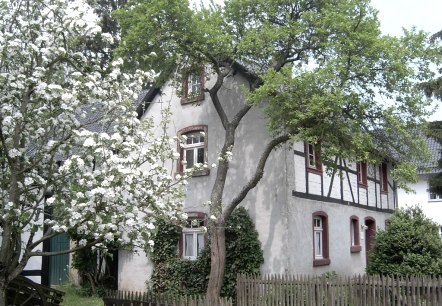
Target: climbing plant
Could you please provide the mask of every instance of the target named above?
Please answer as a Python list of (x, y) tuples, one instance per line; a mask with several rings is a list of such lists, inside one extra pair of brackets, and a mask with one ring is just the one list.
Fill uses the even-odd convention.
[[(162, 220), (156, 224), (157, 233), (154, 237), (155, 246), (150, 256), (155, 266), (151, 280), (149, 284), (152, 290), (156, 292), (190, 295), (199, 294), (204, 294), (207, 288), (208, 281), (210, 270), (210, 240), (199, 257), (194, 261), (182, 259), (179, 254), (180, 226), (170, 221)], [(241, 207), (235, 209), (231, 217), (226, 224), (226, 267), (223, 285), (221, 291), (221, 295), (233, 297), (235, 293), (237, 273), (243, 273), (258, 274), (260, 266), (264, 261), (262, 249), (255, 226), (246, 209)]]

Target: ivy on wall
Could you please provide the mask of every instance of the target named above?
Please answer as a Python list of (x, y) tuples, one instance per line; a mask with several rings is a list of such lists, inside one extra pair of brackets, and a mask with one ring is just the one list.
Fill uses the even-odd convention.
[[(154, 264), (154, 271), (149, 285), (153, 291), (158, 292), (185, 295), (204, 294), (207, 288), (208, 278), (210, 270), (210, 241), (198, 259), (193, 261), (180, 258), (178, 246), (181, 232), (180, 227), (173, 223), (162, 220), (157, 223), (157, 233), (154, 238), (155, 246), (150, 256)], [(254, 224), (245, 208), (241, 207), (235, 209), (231, 217), (226, 224), (226, 265), (224, 281), (221, 291), (221, 295), (233, 297), (235, 293), (237, 273), (241, 273), (258, 274), (260, 266), (264, 262), (263, 253), (256, 229)]]

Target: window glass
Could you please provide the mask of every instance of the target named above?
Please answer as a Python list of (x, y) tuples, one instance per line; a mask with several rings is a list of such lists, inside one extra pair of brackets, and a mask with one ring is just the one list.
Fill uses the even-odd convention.
[(308, 145), (308, 150), (309, 166), (311, 167), (315, 167), (316, 165), (315, 154), (314, 145), (310, 143)]
[(195, 73), (193, 73), (189, 75), (188, 80), (188, 95), (190, 96), (199, 94), (201, 91), (201, 76)]
[(183, 238), (184, 248), (183, 257), (187, 259), (194, 260), (199, 256), (204, 248), (205, 244), (205, 238), (206, 232), (204, 226), (204, 219), (198, 218), (189, 218), (187, 221), (186, 226), (183, 230)]
[(204, 239), (205, 241), (204, 235), (205, 237), (204, 233), (198, 233), (197, 236), (197, 256), (199, 256), (204, 248)]
[(323, 258), (323, 233), (322, 218), (318, 217), (314, 217), (314, 238), (315, 258)]
[(185, 158), (184, 158), (186, 162), (185, 169), (191, 168), (197, 163), (205, 163), (205, 138), (199, 130), (198, 132), (189, 133), (184, 135), (187, 137), (186, 142), (184, 146)]
[(442, 196), (439, 195), (435, 193), (431, 193), (430, 191), (429, 196), (430, 200), (442, 200)]
[(184, 256), (187, 257), (194, 257), (194, 237), (193, 233), (189, 234), (184, 234), (185, 240), (185, 251)]

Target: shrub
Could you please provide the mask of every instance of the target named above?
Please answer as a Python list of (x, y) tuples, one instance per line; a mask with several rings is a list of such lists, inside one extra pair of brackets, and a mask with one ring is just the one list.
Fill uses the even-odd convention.
[[(169, 222), (162, 220), (156, 224), (157, 233), (154, 238), (155, 246), (153, 252), (151, 252), (151, 257), (155, 267), (150, 283), (153, 291), (158, 292), (185, 295), (205, 294), (207, 287), (208, 279), (210, 271), (210, 241), (197, 260), (193, 261), (181, 259), (178, 252), (177, 248), (179, 240), (180, 231), (178, 226)], [(260, 266), (264, 261), (263, 254), (256, 229), (253, 222), (244, 208), (241, 207), (236, 209), (226, 223), (226, 265), (224, 281), (221, 291), (221, 296), (226, 296), (233, 297), (235, 293), (237, 273), (241, 273), (258, 274)]]
[(433, 275), (437, 276), (442, 275), (442, 241), (436, 224), (424, 215), (420, 207), (409, 207), (411, 208), (397, 210), (392, 216), (386, 230), (381, 230), (377, 232), (373, 251), (369, 256), (369, 263), (367, 269), (368, 273), (373, 274), (396, 275)]

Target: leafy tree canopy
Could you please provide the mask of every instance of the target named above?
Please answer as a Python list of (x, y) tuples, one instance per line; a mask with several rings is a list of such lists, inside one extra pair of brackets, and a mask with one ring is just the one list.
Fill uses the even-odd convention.
[(409, 207), (411, 208), (397, 210), (389, 220), (386, 230), (380, 230), (376, 233), (375, 244), (373, 251), (370, 255), (367, 271), (372, 274), (397, 275), (434, 275), (438, 276), (442, 275), (442, 241), (439, 234), (437, 225), (425, 216), (420, 207)]
[[(207, 294), (213, 304), (220, 293), (224, 273), (225, 243), (223, 227), (233, 211), (262, 178), (267, 159), (274, 148), (290, 139), (320, 143), (322, 163), (334, 166), (335, 157), (376, 162), (391, 157), (398, 163), (393, 176), (401, 183), (408, 180), (416, 180), (416, 169), (412, 162), (422, 151), (424, 144), (418, 128), (427, 114), (430, 103), (416, 87), (418, 83), (431, 79), (430, 63), (438, 63), (440, 54), (434, 46), (426, 45), (426, 34), (413, 30), (407, 31), (400, 38), (381, 35), (376, 12), (367, 0), (226, 0), (223, 6), (211, 4), (198, 10), (191, 10), (187, 0), (132, 0), (114, 15), (121, 24), (122, 41), (116, 52), (127, 59), (127, 68), (153, 68), (163, 72), (162, 77), (168, 77), (175, 71), (175, 81), (181, 81), (187, 69), (205, 66), (207, 73), (206, 91), (226, 133), (219, 156), (230, 156), (235, 149), (236, 132), (242, 120), (253, 106), (263, 105), (268, 118), (268, 126), (274, 137), (261, 152), (254, 173), (231, 202), (224, 202), (225, 184), (229, 170), (229, 161), (226, 157), (219, 160), (210, 200), (212, 220), (211, 269)], [(238, 111), (234, 114), (227, 113), (221, 93), (224, 83), (239, 70), (250, 77), (244, 101), (237, 101)]]
[[(434, 97), (439, 100), (442, 100), (442, 77), (440, 76), (427, 82), (423, 82), (422, 85), (423, 90), (425, 91), (426, 95), (430, 97)], [(433, 42), (442, 40), (442, 30), (430, 36)], [(441, 74), (442, 72), (442, 68), (439, 68), (439, 74)], [(442, 54), (442, 50), (438, 51)]]
[[(411, 155), (421, 153), (422, 139), (414, 132), (428, 113), (427, 108), (430, 102), (423, 97), (415, 84), (429, 79), (432, 75), (428, 65), (437, 60), (437, 52), (426, 44), (426, 34), (414, 30), (405, 32), (402, 38), (381, 35), (376, 12), (367, 0), (326, 1), (320, 0), (306, 1), (302, 0), (227, 0), (223, 6), (213, 4), (198, 11), (190, 10), (188, 1), (139, 1), (135, 0), (114, 14), (121, 24), (123, 41), (118, 50), (118, 54), (124, 55), (134, 67), (153, 67), (163, 70), (206, 64), (212, 68), (213, 73), (219, 76), (232, 67), (233, 61), (246, 67), (248, 72), (258, 78), (251, 84), (247, 102), (253, 105), (265, 103), (271, 131), (276, 134), (289, 133), (293, 138), (322, 143), (323, 162), (331, 164), (333, 155), (354, 159), (376, 160), (390, 156), (407, 163), (412, 160)], [(408, 163), (403, 172), (398, 167), (396, 178), (415, 179)]]

